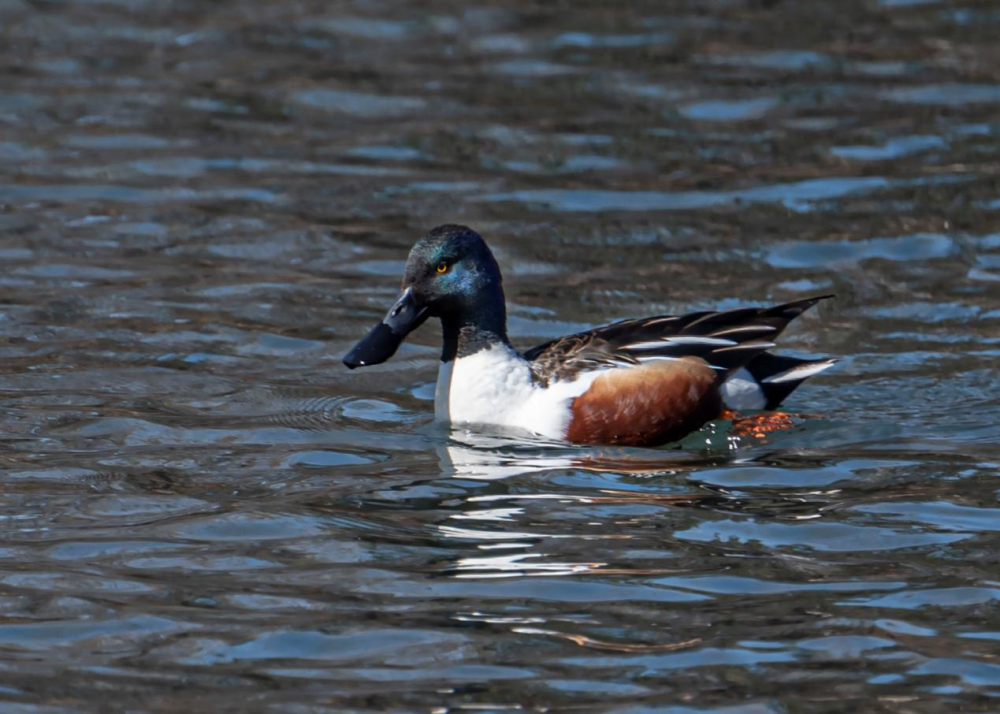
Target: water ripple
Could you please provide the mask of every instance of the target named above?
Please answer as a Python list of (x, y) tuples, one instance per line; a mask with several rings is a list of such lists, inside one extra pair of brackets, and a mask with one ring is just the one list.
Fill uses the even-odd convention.
[[(760, 714), (841, 710), (986, 711), (997, 696), (997, 451), (998, 261), (996, 12), (985, 4), (891, 0), (869, 3), (710, 3), (634, 6), (443, 3), (187, 3), (179, 13), (147, 0), (1, 1), (0, 286), (0, 710), (18, 712), (158, 709), (275, 711), (587, 711)], [(467, 223), (485, 235), (503, 268), (512, 343), (520, 348), (630, 316), (742, 307), (836, 292), (780, 336), (783, 354), (839, 357), (836, 367), (806, 383), (785, 402), (792, 428), (747, 438), (722, 419), (678, 444), (656, 449), (576, 447), (515, 432), (432, 424), (439, 333), (432, 320), (382, 366), (348, 372), (338, 358), (388, 310), (415, 237), (443, 222)]]

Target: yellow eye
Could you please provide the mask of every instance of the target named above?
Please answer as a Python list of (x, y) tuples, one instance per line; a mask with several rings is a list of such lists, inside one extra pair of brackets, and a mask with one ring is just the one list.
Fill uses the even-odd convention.
[(437, 274), (443, 274), (449, 271), (450, 265), (446, 261), (442, 261), (437, 264), (436, 269)]

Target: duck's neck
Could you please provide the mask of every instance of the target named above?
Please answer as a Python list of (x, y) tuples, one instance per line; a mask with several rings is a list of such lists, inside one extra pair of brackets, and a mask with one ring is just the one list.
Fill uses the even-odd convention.
[(444, 340), (441, 361), (446, 363), (459, 358), (468, 356), (496, 345), (509, 345), (506, 328), (506, 312), (504, 299), (501, 292), (498, 300), (492, 300), (488, 303), (477, 305), (476, 309), (466, 310), (450, 315), (445, 315), (441, 318)]

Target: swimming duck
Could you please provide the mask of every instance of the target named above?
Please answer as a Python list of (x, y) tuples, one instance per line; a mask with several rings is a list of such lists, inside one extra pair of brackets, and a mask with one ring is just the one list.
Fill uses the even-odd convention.
[(405, 337), (432, 316), (441, 320), (444, 341), (435, 393), (435, 417), (441, 421), (525, 429), (540, 436), (584, 444), (658, 445), (678, 440), (720, 415), (725, 404), (734, 409), (773, 409), (804, 380), (832, 366), (834, 359), (807, 360), (768, 354), (776, 338), (791, 320), (830, 295), (812, 297), (775, 306), (629, 319), (550, 341), (520, 354), (507, 337), (505, 300), (500, 267), (482, 236), (464, 225), (442, 225), (428, 232), (412, 248), (405, 267), (401, 294), (386, 316), (342, 358), (349, 369), (382, 363), (392, 357)]

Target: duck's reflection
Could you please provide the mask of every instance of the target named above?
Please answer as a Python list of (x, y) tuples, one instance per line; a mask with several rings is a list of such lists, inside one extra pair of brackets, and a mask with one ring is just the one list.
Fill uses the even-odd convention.
[[(435, 525), (438, 535), (454, 543), (463, 543), (471, 548), (440, 571), (455, 578), (495, 578), (578, 575), (608, 571), (609, 563), (592, 558), (566, 559), (568, 554), (588, 550), (587, 542), (631, 539), (627, 527), (610, 529), (605, 526), (625, 524), (614, 516), (614, 506), (635, 504), (690, 505), (709, 494), (692, 492), (664, 494), (612, 489), (554, 492), (550, 490), (561, 475), (586, 473), (627, 475), (637, 478), (664, 477), (706, 466), (706, 457), (680, 453), (646, 451), (645, 455), (607, 447), (591, 449), (504, 435), (454, 431), (448, 443), (437, 448), (442, 474), (452, 479), (491, 482), (489, 489), (478, 489), (453, 505), (445, 520)], [(603, 506), (603, 517), (611, 516), (613, 523), (599, 519), (581, 520), (578, 515)], [(539, 517), (541, 509), (549, 515), (557, 508), (568, 514), (559, 520)], [(545, 490), (525, 487), (526, 477), (536, 486), (540, 477), (548, 480)]]
[(453, 545), (456, 558), (441, 566), (438, 573), (457, 578), (496, 578), (598, 574), (656, 575), (675, 571), (667, 568), (637, 566), (624, 569), (592, 555), (605, 550), (592, 542), (631, 539), (648, 543), (652, 531), (656, 532), (655, 548), (667, 551), (679, 531), (698, 516), (673, 509), (705, 509), (748, 516), (798, 520), (819, 518), (830, 505), (826, 492), (790, 493), (735, 491), (698, 481), (695, 472), (736, 464), (754, 465), (765, 455), (746, 456), (727, 448), (699, 452), (618, 449), (603, 447), (589, 449), (502, 435), (455, 431), (448, 442), (437, 447), (442, 475), (453, 481), (490, 482), (484, 487), (471, 486), (464, 497), (449, 499), (446, 515), (433, 526), (437, 535)]
[(541, 440), (529, 434), (491, 432), (487, 433), (464, 430), (453, 430), (448, 443), (437, 447), (442, 474), (453, 477), (480, 480), (497, 480), (536, 472), (567, 469), (601, 472), (613, 471), (638, 475), (668, 475), (727, 461), (730, 457), (727, 451), (707, 454), (603, 447), (582, 447), (560, 442)]

